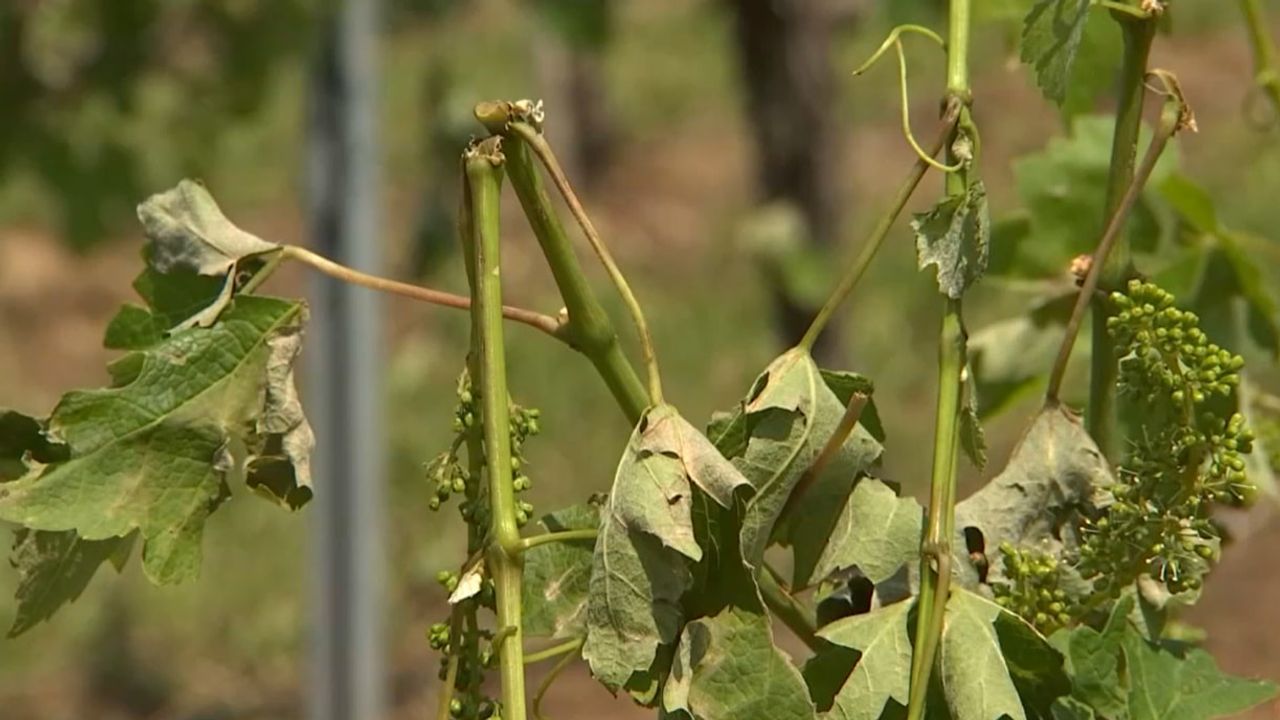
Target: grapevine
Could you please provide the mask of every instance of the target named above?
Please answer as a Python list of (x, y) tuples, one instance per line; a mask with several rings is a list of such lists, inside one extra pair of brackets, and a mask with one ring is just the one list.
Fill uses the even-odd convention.
[[(311, 499), (312, 434), (292, 380), (308, 308), (260, 293), (279, 266), (291, 261), (345, 282), (470, 314), (471, 337), (457, 378), (448, 446), (421, 466), (428, 511), (456, 510), (466, 531), (466, 555), (435, 575), (448, 607), (415, 637), (438, 653), (438, 720), (540, 720), (554, 681), (580, 660), (603, 687), (673, 720), (868, 718), (1208, 718), (1245, 710), (1276, 695), (1273, 683), (1227, 676), (1202, 649), (1169, 643), (1177, 609), (1193, 603), (1228, 544), (1214, 511), (1250, 505), (1266, 492), (1253, 452), (1280, 466), (1280, 424), (1249, 399), (1257, 380), (1246, 372), (1239, 336), (1210, 341), (1207, 306), (1243, 309), (1252, 338), (1280, 357), (1280, 313), (1254, 262), (1190, 181), (1168, 174), (1173, 142), (1197, 124), (1175, 73), (1149, 65), (1165, 2), (1038, 0), (1021, 21), (1022, 56), (1048, 100), (1063, 105), (1086, 79), (1073, 66), (1099, 14), (1124, 41), (1114, 91), (1115, 118), (1075, 118), (1074, 137), (1047, 151), (1020, 215), (995, 214), (982, 177), (983, 137), (970, 55), (975, 2), (951, 0), (944, 34), (918, 24), (899, 26), (855, 74), (864, 76), (892, 48), (898, 61), (903, 141), (913, 157), (901, 184), (801, 338), (766, 366), (736, 404), (704, 424), (686, 418), (664, 386), (655, 339), (642, 303), (544, 136), (548, 116), (539, 100), (491, 101), (474, 106), (479, 133), (463, 150), (459, 242), (470, 294), (462, 296), (356, 271), (304, 248), (266, 241), (231, 224), (202, 184), (187, 180), (138, 207), (148, 243), (137, 304), (123, 309), (105, 333), (107, 347), (120, 351), (107, 388), (69, 392), (46, 419), (0, 411), (0, 519), (18, 525), (13, 562), (20, 575), (14, 635), (28, 631), (81, 594), (100, 565), (122, 567), (136, 548), (147, 576), (158, 584), (192, 579), (199, 570), (203, 524), (245, 488), (293, 511)], [(942, 197), (910, 221), (917, 265), (936, 282), (936, 387), (927, 509), (897, 486), (882, 460), (893, 447), (869, 377), (819, 366), (812, 349), (877, 259), (927, 173), (942, 173)], [(587, 361), (631, 432), (606, 488), (602, 468), (585, 467), (570, 480), (584, 502), (549, 512), (534, 509), (528, 443), (541, 432), (541, 412), (515, 402), (507, 371), (506, 322), (528, 326)], [(553, 315), (505, 304), (501, 200), (508, 181), (565, 306)], [(1135, 217), (1160, 194), (1178, 235), (1194, 227), (1200, 283), (1179, 299), (1144, 276)], [(1006, 464), (969, 497), (959, 498), (961, 457), (987, 473), (983, 402), (994, 394), (1001, 402), (1040, 382), (1046, 393)], [(947, 54), (933, 143), (917, 142), (907, 110), (912, 103), (903, 34), (929, 38)], [(966, 296), (990, 273), (1048, 290), (1017, 317), (980, 330), (965, 324)], [(635, 353), (621, 339), (560, 215), (566, 207), (635, 333)], [(1271, 53), (1254, 2), (1245, 2), (1261, 91), (1272, 92)], [(1087, 382), (1069, 372), (1085, 316), (1093, 316)], [(1163, 103), (1149, 140), (1141, 139), (1148, 95)], [(531, 694), (525, 666), (556, 660)], [(797, 659), (775, 635), (785, 628), (805, 647)], [(1054, 209), (1069, 201), (1096, 210), (1087, 220)]]

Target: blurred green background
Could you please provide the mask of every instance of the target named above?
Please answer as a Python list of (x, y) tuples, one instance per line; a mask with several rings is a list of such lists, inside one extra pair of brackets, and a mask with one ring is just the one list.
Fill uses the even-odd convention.
[[(912, 159), (899, 131), (898, 80), (888, 61), (857, 80), (850, 75), (894, 23), (911, 20), (942, 27), (941, 1), (816, 1), (816, 63), (829, 78), (809, 116), (769, 115), (769, 74), (778, 60), (764, 52), (744, 61), (744, 19), (754, 2), (720, 0), (389, 0), (384, 12), (381, 106), (385, 225), (386, 274), (456, 291), (466, 287), (451, 236), (458, 153), (474, 130), (469, 108), (483, 98), (546, 98), (551, 138), (560, 145), (592, 213), (649, 311), (670, 399), (695, 421), (733, 404), (785, 342), (790, 318), (821, 301), (842, 259), (853, 254)], [(129, 291), (142, 241), (133, 204), (187, 176), (203, 178), (235, 223), (272, 241), (307, 244), (303, 189), (307, 77), (326, 3), (318, 0), (3, 0), (0, 20), (0, 405), (42, 416), (66, 389), (102, 384), (106, 377), (100, 331)], [(102, 576), (54, 622), (0, 644), (0, 717), (9, 720), (80, 718), (300, 718), (305, 690), (307, 510), (294, 517), (244, 496), (210, 522), (202, 578), (186, 587), (151, 588), (133, 567), (121, 578)], [(436, 666), (424, 633), (444, 613), (434, 572), (458, 562), (465, 537), (455, 512), (430, 513), (423, 464), (446, 445), (467, 333), (464, 315), (389, 299), (386, 451), (391, 459), (387, 528), (394, 718), (430, 713)], [(1224, 224), (1261, 237), (1259, 262), (1280, 265), (1280, 130), (1261, 126), (1251, 95), (1252, 60), (1233, 2), (1179, 0), (1170, 32), (1156, 43), (1155, 63), (1179, 73), (1202, 129), (1179, 142), (1182, 168), (1209, 190)], [(885, 475), (920, 494), (930, 458), (937, 303), (931, 278), (918, 273), (904, 224), (842, 313), (826, 357), (873, 377), (888, 435)], [(539, 513), (606, 489), (629, 429), (587, 363), (522, 327), (510, 330), (511, 384), (518, 402), (543, 409), (543, 433), (527, 447)], [(974, 82), (993, 214), (1011, 216), (1020, 204), (1014, 159), (1041, 150), (1065, 125), (1017, 61), (1018, 0), (979, 0)], [(1256, 512), (1190, 622), (1209, 630), (1209, 646), (1233, 672), (1280, 677), (1280, 631), (1266, 618), (1280, 597), (1280, 577), (1266, 548), (1280, 539), (1276, 521)], [(513, 197), (503, 212), (507, 293), (512, 302), (553, 312), (560, 304)], [(941, 53), (914, 41), (909, 46), (915, 127), (925, 137), (942, 88)], [(769, 171), (769, 124), (797, 119), (790, 136), (818, 140), (819, 166), (790, 177)], [(1032, 294), (1020, 283), (993, 280), (966, 306), (971, 330), (1018, 314)], [(1035, 404), (1033, 392), (988, 422), (992, 464), (983, 474), (965, 468), (967, 489), (998, 471)], [(576, 673), (557, 718), (629, 712)], [(267, 287), (279, 293), (305, 293), (303, 272), (289, 267)], [(922, 210), (939, 191), (930, 177), (911, 207)], [(0, 598), (11, 597), (16, 574), (0, 566)], [(1263, 3), (1280, 32), (1280, 2)], [(1269, 360), (1255, 353), (1265, 379), (1276, 380)]]

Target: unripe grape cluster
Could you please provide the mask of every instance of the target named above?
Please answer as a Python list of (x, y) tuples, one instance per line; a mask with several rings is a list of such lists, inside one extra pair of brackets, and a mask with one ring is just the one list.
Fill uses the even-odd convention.
[(1004, 579), (991, 583), (996, 603), (1020, 616), (1046, 636), (1071, 623), (1075, 615), (1076, 603), (1062, 587), (1062, 566), (1055, 555), (1034, 549), (1018, 548), (1006, 541), (999, 546), (1003, 561)]
[[(490, 520), (487, 499), (472, 483), (473, 479), (459, 461), (459, 451), (465, 444), (468, 437), (482, 435), (480, 420), (481, 410), (468, 375), (465, 371), (459, 378), (453, 424), (455, 437), (449, 450), (439, 455), (425, 466), (428, 478), (434, 484), (435, 492), (428, 503), (431, 510), (438, 510), (454, 495), (464, 496), (458, 511), (466, 523), (486, 529)], [(528, 408), (508, 402), (511, 450), (512, 484), (515, 492), (522, 493), (532, 488), (532, 482), (525, 471), (528, 464), (523, 454), (525, 441), (539, 433), (539, 409)], [(534, 507), (528, 502), (520, 499), (516, 504), (516, 518), (518, 526), (524, 526), (532, 518)]]
[(1143, 421), (1109, 491), (1113, 499), (1100, 516), (1084, 522), (1078, 569), (1101, 595), (1114, 597), (1143, 574), (1163, 582), (1174, 593), (1198, 589), (1218, 552), (1219, 536), (1209, 512), (1214, 503), (1243, 504), (1251, 494), (1242, 455), (1251, 451), (1254, 438), (1235, 409), (1234, 394), (1244, 360), (1207, 340), (1194, 313), (1177, 309), (1171, 294), (1152, 284), (1131, 280), (1125, 293), (1112, 293), (1111, 300), (1118, 312), (1106, 323), (1119, 359), (1121, 393)]
[(1228, 397), (1239, 384), (1239, 372), (1243, 366), (1243, 359), (1210, 342), (1199, 326), (1199, 319), (1194, 312), (1178, 310), (1173, 295), (1153, 284), (1134, 280), (1129, 283), (1126, 293), (1113, 292), (1110, 299), (1119, 312), (1108, 319), (1107, 328), (1116, 343), (1116, 352), (1120, 358), (1121, 388), (1146, 405), (1163, 406), (1165, 399), (1177, 410), (1203, 406), (1215, 396)]
[[(431, 648), (441, 652), (439, 678), (446, 680), (450, 662), (456, 662), (455, 695), (450, 702), (450, 716), (462, 720), (502, 720), (502, 705), (482, 692), (484, 673), (496, 665), (497, 655), (493, 647), (494, 633), (476, 626), (475, 614), (478, 608), (494, 609), (497, 603), (492, 579), (482, 576), (479, 591), (459, 606), (466, 621), (456, 632), (449, 622), (437, 622), (428, 629), (427, 638)], [(468, 374), (464, 371), (458, 381), (453, 423), (454, 437), (449, 449), (427, 464), (426, 473), (435, 490), (428, 503), (431, 510), (438, 510), (454, 495), (460, 496), (458, 512), (471, 529), (469, 552), (482, 552), (488, 533), (492, 513), (488, 489), (481, 481), (480, 472), (471, 473), (458, 456), (463, 448), (483, 450), (482, 408)], [(525, 493), (532, 486), (523, 452), (526, 442), (539, 432), (539, 411), (508, 402), (511, 450), (512, 488), (515, 493)], [(452, 570), (441, 570), (435, 578), (447, 595), (458, 589), (461, 577)], [(514, 518), (521, 527), (532, 518), (534, 507), (529, 502), (517, 499)], [(470, 458), (472, 467), (484, 467), (483, 458)]]
[[(540, 432), (538, 420), (541, 413), (535, 408), (527, 408), (509, 402), (511, 449), (512, 459), (511, 463), (513, 488), (516, 493), (524, 493), (532, 487), (532, 483), (525, 471), (527, 463), (523, 455), (523, 448), (526, 441)], [(516, 500), (516, 523), (522, 527), (533, 517), (533, 505), (523, 500)]]

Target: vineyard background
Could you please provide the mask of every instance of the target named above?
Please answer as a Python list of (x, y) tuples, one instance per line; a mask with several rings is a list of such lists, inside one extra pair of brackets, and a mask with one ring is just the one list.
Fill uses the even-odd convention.
[[(566, 97), (555, 57), (587, 51), (599, 74), (610, 140), (585, 149), (577, 170), (588, 174), (587, 201), (646, 305), (666, 367), (667, 393), (695, 421), (730, 403), (780, 348), (767, 278), (778, 260), (760, 245), (789, 239), (775, 207), (758, 207), (754, 138), (744, 107), (730, 4), (701, 0), (616, 1), (607, 42), (582, 45), (531, 1), (406, 2), (390, 6), (383, 40), (381, 118), (386, 273), (457, 291), (466, 287), (447, 227), (458, 152), (467, 136), (473, 102), (492, 97)], [(100, 174), (48, 175), (36, 154), (0, 167), (0, 404), (42, 415), (66, 387), (99, 384), (106, 376), (100, 333), (117, 306), (130, 298), (142, 233), (130, 216), (133, 202), (189, 173), (205, 179), (236, 224), (275, 241), (307, 244), (302, 177), (309, 38), (263, 22), (249, 46), (271, 45), (270, 72), (250, 79), (235, 63), (217, 66), (218, 47), (166, 49), (174, 65), (213, 63), (208, 87), (188, 74), (149, 70), (128, 107), (113, 102), (109, 90), (0, 122), (0, 130), (22, 138), (23, 124), (55, 116), (72, 158), (101, 157)], [(176, 588), (152, 588), (133, 567), (123, 582), (97, 581), (56, 623), (0, 644), (0, 714), (14, 720), (76, 718), (302, 718), (306, 683), (308, 528), (248, 501), (210, 522), (201, 581)], [(437, 663), (424, 634), (444, 606), (434, 572), (461, 553), (461, 527), (425, 510), (430, 491), (420, 467), (449, 437), (454, 383), (466, 343), (465, 317), (390, 300), (385, 398), (388, 470), (385, 536), (389, 571), (386, 606), (394, 718), (422, 717), (432, 708)], [(1252, 78), (1249, 52), (1236, 14), (1215, 10), (1221, 0), (1182, 0), (1171, 35), (1157, 42), (1154, 63), (1179, 73), (1203, 132), (1180, 139), (1181, 162), (1208, 186), (1227, 225), (1273, 239), (1271, 266), (1280, 266), (1280, 128), (1259, 131), (1242, 109)], [(855, 81), (849, 74), (894, 23), (913, 17), (928, 22), (936, 2), (864, 3), (830, 3), (840, 20), (834, 35), (833, 176), (839, 219), (834, 246), (805, 252), (803, 284), (826, 292), (825, 257), (844, 257), (891, 192), (884, 180), (912, 159), (899, 134), (895, 73), (883, 68)], [(920, 495), (927, 476), (928, 417), (934, 396), (930, 278), (917, 273), (902, 230), (843, 317), (836, 357), (876, 379), (889, 438), (885, 474)], [(542, 408), (544, 433), (528, 447), (536, 508), (547, 511), (606, 487), (628, 433), (602, 387), (584, 394), (560, 372), (570, 362), (585, 365), (518, 327), (511, 331), (512, 389), (522, 403)], [(1280, 629), (1273, 621), (1280, 590), (1273, 549), (1280, 541), (1280, 514), (1263, 509), (1250, 515), (1238, 545), (1227, 552), (1189, 623), (1208, 632), (1208, 646), (1230, 672), (1280, 678)], [(1016, 203), (1012, 159), (1040, 148), (1061, 124), (1009, 50), (1007, 28), (988, 23), (977, 28), (976, 113), (984, 130), (985, 175), (995, 213)], [(512, 198), (503, 215), (508, 293), (522, 305), (554, 310), (556, 294)], [(555, 693), (556, 717), (647, 717), (590, 683), (580, 667)], [(929, 118), (941, 85), (940, 56), (912, 51), (916, 118)], [(1005, 458), (1034, 403), (1028, 401), (988, 423), (993, 459)], [(974, 328), (1011, 314), (1008, 295), (979, 289), (969, 311)], [(26, 57), (53, 61), (74, 50), (80, 28), (54, 26), (50, 48)], [(229, 89), (261, 83), (250, 109), (204, 95), (223, 81)], [(282, 293), (306, 293), (302, 275), (288, 268), (271, 285)], [(110, 193), (66, 182), (55, 191), (44, 177), (90, 179)], [(0, 597), (11, 596), (16, 574), (0, 565)], [(1273, 34), (1280, 33), (1280, 3), (1268, 2)], [(986, 477), (966, 467), (962, 493)], [(1280, 706), (1255, 710), (1258, 717), (1280, 717)], [(217, 124), (192, 119), (211, 106)], [(306, 26), (305, 2), (292, 22)], [(1276, 387), (1275, 366), (1261, 376)], [(563, 111), (549, 107), (553, 128)]]

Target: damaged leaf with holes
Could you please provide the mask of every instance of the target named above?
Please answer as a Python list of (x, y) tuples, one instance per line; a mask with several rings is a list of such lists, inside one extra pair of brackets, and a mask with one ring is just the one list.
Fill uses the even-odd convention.
[[(22, 457), (22, 472), (0, 486), (0, 518), (31, 530), (15, 556), (26, 582), (36, 583), (47, 571), (41, 564), (71, 560), (78, 569), (73, 578), (78, 587), (54, 589), (47, 597), (60, 601), (73, 598), (92, 574), (91, 568), (112, 554), (102, 545), (138, 535), (145, 574), (156, 584), (191, 580), (199, 570), (204, 521), (228, 499), (237, 480), (287, 506), (298, 508), (310, 498), (310, 456), (313, 440), (294, 387), (293, 369), (307, 315), (302, 303), (255, 296), (236, 297), (214, 326), (181, 328), (163, 337), (132, 335), (130, 352), (112, 365), (113, 387), (68, 392), (47, 419), (4, 424), (6, 455)], [(46, 617), (53, 609), (32, 611)], [(45, 551), (57, 545), (63, 552)]]
[(884, 435), (872, 403), (868, 403), (867, 423), (860, 420), (827, 467), (795, 502), (790, 518), (804, 521), (775, 524), (792, 491), (819, 456), (838, 426), (854, 389), (867, 396), (874, 390), (869, 380), (851, 373), (822, 372), (807, 352), (794, 348), (773, 361), (758, 378), (737, 411), (721, 417), (710, 432), (717, 447), (739, 468), (754, 490), (743, 514), (740, 539), (743, 558), (755, 568), (771, 538), (794, 548), (797, 556), (796, 580), (808, 581), (859, 477), (877, 468), (883, 449), (867, 425)]
[(724, 507), (733, 505), (735, 492), (747, 483), (738, 470), (723, 457), (707, 439), (672, 407), (663, 405), (649, 410), (636, 428), (618, 466), (612, 490), (601, 512), (600, 531), (594, 548), (586, 614), (587, 635), (583, 653), (596, 677), (613, 690), (625, 686), (633, 675), (647, 673), (660, 646), (674, 644), (684, 616), (679, 601), (692, 582), (691, 564), (701, 559), (704, 552), (696, 541), (692, 517), (694, 487)]

